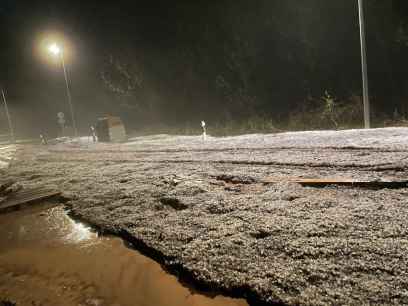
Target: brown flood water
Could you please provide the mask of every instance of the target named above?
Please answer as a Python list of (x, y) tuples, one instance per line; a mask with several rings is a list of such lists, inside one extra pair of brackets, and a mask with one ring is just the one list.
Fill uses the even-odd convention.
[(135, 251), (127, 248), (120, 238), (101, 237), (82, 224), (75, 222), (67, 216), (62, 207), (43, 207), (0, 215), (0, 299), (10, 299), (18, 305), (43, 306), (147, 306), (239, 306), (248, 305), (245, 300), (233, 299), (221, 296), (209, 297), (196, 293), (178, 282), (177, 278), (165, 272), (159, 264)]

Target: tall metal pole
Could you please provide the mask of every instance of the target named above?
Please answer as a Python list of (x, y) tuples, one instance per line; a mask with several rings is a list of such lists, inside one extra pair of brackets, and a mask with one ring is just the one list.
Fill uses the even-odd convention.
[(69, 82), (65, 65), (64, 57), (63, 56), (63, 52), (61, 52), (61, 58), (64, 75), (65, 79), (67, 94), (69, 104), (70, 108), (72, 124), (73, 124), (74, 134), (76, 138), (78, 135), (75, 117), (74, 112), (73, 104), (72, 103), (72, 99), (70, 91)]
[(11, 142), (14, 143), (15, 141), (14, 131), (12, 123), (10, 114), (8, 108), (8, 106), (6, 100), (5, 94), (3, 88), (2, 90), (2, 94), (5, 110), (8, 121)]
[(367, 58), (366, 49), (366, 39), (365, 28), (364, 9), (363, 0), (358, 0), (359, 10), (360, 37), (361, 45), (361, 58), (362, 70), (363, 92), (364, 114), (364, 125), (366, 129), (370, 128), (370, 106), (368, 86)]

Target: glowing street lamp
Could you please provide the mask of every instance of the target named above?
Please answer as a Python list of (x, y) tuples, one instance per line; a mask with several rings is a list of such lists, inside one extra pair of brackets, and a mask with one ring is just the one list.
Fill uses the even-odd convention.
[(61, 49), (59, 47), (56, 43), (54, 43), (49, 46), (49, 50), (52, 54), (57, 55), (59, 55), (61, 53)]
[(56, 43), (52, 43), (49, 47), (48, 49), (51, 54), (55, 56), (59, 56), (60, 57), (63, 69), (64, 76), (65, 78), (66, 88), (69, 106), (70, 106), (71, 117), (75, 136), (76, 138), (78, 135), (75, 118), (74, 114), (74, 110), (72, 102), (72, 98), (71, 96), (69, 83), (65, 66), (64, 56), (63, 55), (63, 51)]

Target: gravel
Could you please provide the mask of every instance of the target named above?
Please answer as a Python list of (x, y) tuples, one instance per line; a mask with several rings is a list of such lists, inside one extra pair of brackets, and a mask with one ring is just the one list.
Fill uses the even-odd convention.
[[(172, 272), (191, 281), (199, 287), (245, 297), (254, 305), (264, 304), (303, 305), (341, 305), (372, 304), (395, 305), (408, 304), (408, 188), (396, 189), (372, 189), (330, 186), (323, 188), (311, 188), (288, 182), (289, 178), (338, 178), (368, 180), (401, 180), (407, 178), (408, 160), (408, 128), (391, 128), (390, 129), (288, 133), (268, 135), (249, 135), (225, 138), (209, 138), (204, 142), (200, 136), (176, 136), (160, 135), (136, 138), (125, 144), (91, 144), (86, 139), (49, 146), (17, 146), (16, 160), (2, 174), (16, 179), (25, 187), (43, 186), (57, 188), (63, 191), (73, 216), (89, 223), (103, 231), (116, 234), (130, 241), (137, 248), (159, 261)], [(280, 182), (275, 184), (261, 183), (267, 178), (273, 178)]]

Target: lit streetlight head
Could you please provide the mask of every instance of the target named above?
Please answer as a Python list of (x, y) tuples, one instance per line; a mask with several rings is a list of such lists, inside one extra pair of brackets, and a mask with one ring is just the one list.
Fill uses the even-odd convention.
[(61, 50), (59, 46), (55, 43), (54, 43), (49, 46), (49, 50), (52, 54), (57, 55), (59, 55), (61, 52)]

